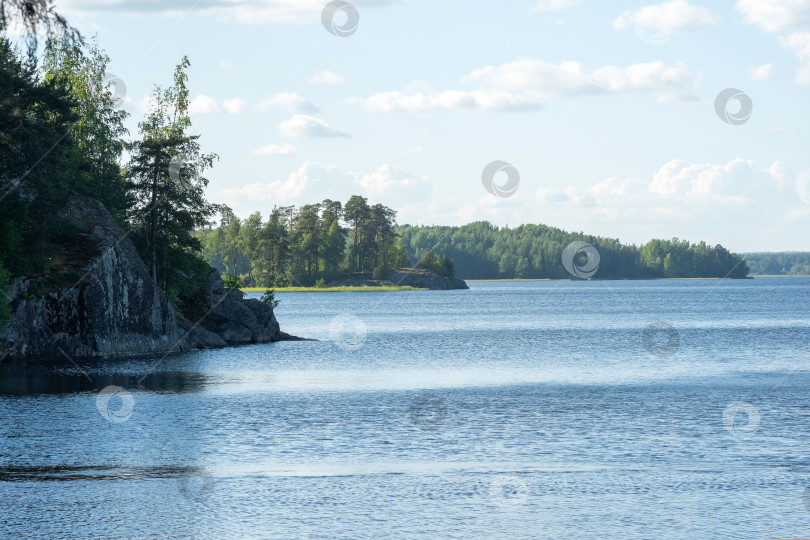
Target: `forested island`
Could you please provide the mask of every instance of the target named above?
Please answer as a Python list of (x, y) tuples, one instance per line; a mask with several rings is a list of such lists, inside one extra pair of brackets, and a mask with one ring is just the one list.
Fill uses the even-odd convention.
[(600, 262), (596, 278), (609, 279), (692, 278), (745, 278), (749, 270), (742, 258), (719, 245), (693, 244), (683, 240), (652, 240), (641, 246), (623, 244), (617, 239), (568, 232), (544, 225), (525, 225), (500, 228), (488, 222), (478, 222), (459, 227), (396, 225), (396, 211), (380, 204), (371, 205), (362, 196), (352, 196), (345, 204), (331, 200), (300, 206), (275, 207), (265, 219), (257, 212), (242, 220), (225, 207), (218, 225), (214, 222), (194, 233), (201, 243), (204, 258), (213, 266), (246, 286), (324, 285), (347, 275), (365, 273), (374, 278), (385, 277), (397, 268), (417, 267), (430, 269), (441, 275), (472, 279), (567, 279), (573, 276), (563, 267), (562, 254), (566, 246), (575, 241), (584, 241), (598, 249)]

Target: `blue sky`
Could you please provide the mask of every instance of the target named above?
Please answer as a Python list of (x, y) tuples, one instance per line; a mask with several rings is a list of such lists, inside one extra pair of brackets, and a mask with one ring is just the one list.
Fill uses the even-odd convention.
[[(95, 34), (113, 60), (109, 70), (125, 80), (133, 135), (154, 83), (169, 84), (174, 64), (186, 53), (189, 57), (194, 132), (201, 134), (203, 148), (222, 157), (210, 174), (209, 199), (228, 204), (242, 217), (258, 209), (264, 216), (276, 205), (299, 204), (360, 194), (399, 210), (399, 223), (457, 225), (481, 219), (508, 226), (535, 222), (642, 243), (651, 237), (701, 239), (737, 250), (810, 250), (810, 155), (806, 133), (810, 112), (810, 0), (742, 0), (729, 2), (550, 0), (503, 2), (356, 1), (349, 5), (360, 17), (355, 33), (342, 37), (331, 34), (322, 23), (323, 1), (259, 0), (142, 1), (57, 0), (56, 5), (84, 34)], [(489, 194), (482, 184), (482, 169), (499, 159), (518, 170), (521, 184), (514, 194), (504, 198)], [(726, 88), (740, 89), (753, 103), (752, 115), (740, 126), (724, 122), (715, 110), (715, 97)], [(735, 115), (739, 104), (732, 100), (726, 110)]]

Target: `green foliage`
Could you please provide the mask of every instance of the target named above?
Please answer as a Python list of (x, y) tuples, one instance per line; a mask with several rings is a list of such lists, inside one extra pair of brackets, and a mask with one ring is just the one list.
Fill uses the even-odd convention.
[[(380, 204), (369, 206), (365, 198), (353, 195), (345, 205), (328, 199), (316, 204), (306, 204), (297, 209), (293, 206), (275, 207), (264, 223), (258, 211), (242, 221), (227, 207), (222, 208), (220, 226), (213, 229), (211, 224), (197, 229), (195, 236), (201, 243), (203, 256), (210, 264), (223, 272), (247, 275), (251, 283), (257, 283), (261, 286), (286, 287), (293, 285), (312, 285), (320, 280), (329, 281), (343, 276), (352, 271), (372, 271), (377, 267), (381, 273), (386, 273), (392, 261), (409, 264), (404, 246), (395, 242), (395, 211)], [(346, 219), (349, 229), (342, 226), (341, 219)]]
[(139, 127), (141, 139), (126, 145), (131, 155), (127, 170), (134, 202), (129, 208), (128, 215), (133, 230), (132, 239), (150, 270), (153, 280), (165, 290), (173, 289), (183, 294), (196, 288), (195, 277), (207, 269), (197, 255), (202, 249), (199, 239), (193, 234), (195, 229), (208, 224), (208, 218), (217, 211), (218, 207), (207, 202), (203, 192), (209, 181), (202, 175), (218, 157), (214, 154), (202, 154), (198, 140), (199, 136), (186, 134), (192, 123), (188, 114), (189, 96), (186, 71), (191, 64), (185, 56), (175, 69), (173, 85), (167, 88), (155, 87), (150, 107)]
[(773, 253), (748, 253), (743, 255), (747, 264), (750, 268), (751, 274), (766, 275), (810, 275), (810, 253), (806, 252), (777, 252)]
[(275, 309), (278, 305), (280, 301), (275, 298), (275, 291), (272, 289), (267, 289), (264, 293), (261, 298), (261, 302), (265, 303)]
[(238, 276), (234, 274), (224, 274), (222, 278), (226, 288), (232, 289), (241, 290), (243, 286), (242, 280)]
[(319, 278), (315, 283), (315, 288), (325, 288), (327, 285), (327, 283), (325, 279), (323, 278)]
[(733, 254), (721, 246), (709, 246), (704, 243), (693, 244), (678, 240), (652, 240), (641, 247), (623, 244), (617, 239), (566, 232), (553, 227), (529, 224), (513, 228), (499, 228), (487, 222), (476, 222), (460, 227), (432, 226), (400, 226), (397, 230), (411, 258), (419, 260), (428, 252), (442, 252), (455, 264), (455, 273), (465, 279), (510, 279), (514, 278), (541, 279), (545, 278), (562, 279), (571, 277), (562, 265), (562, 254), (565, 247), (575, 240), (585, 241), (596, 248), (600, 256), (600, 264), (596, 277), (610, 279), (673, 277), (726, 277), (739, 278), (747, 276), (748, 268), (739, 255)]
[(444, 254), (438, 254), (432, 251), (427, 251), (422, 256), (416, 268), (418, 268), (431, 270), (442, 276), (449, 277), (454, 277), (455, 271), (453, 262)]

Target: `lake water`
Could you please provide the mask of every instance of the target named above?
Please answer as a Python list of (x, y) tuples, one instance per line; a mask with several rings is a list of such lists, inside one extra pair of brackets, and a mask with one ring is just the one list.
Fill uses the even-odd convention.
[(44, 359), (40, 365), (0, 363), (0, 537), (194, 538), (800, 538), (810, 531), (810, 278), (761, 278), (741, 281), (673, 281), (472, 283), (469, 291), (380, 293), (279, 294), (278, 318), (284, 331), (320, 341), (278, 343), (160, 357), (106, 361)]

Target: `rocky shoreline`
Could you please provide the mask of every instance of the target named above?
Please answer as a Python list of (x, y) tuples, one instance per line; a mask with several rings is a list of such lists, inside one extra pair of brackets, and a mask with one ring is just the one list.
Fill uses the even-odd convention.
[(272, 307), (257, 300), (244, 300), (241, 292), (227, 289), (214, 268), (199, 283), (199, 288), (192, 298), (180, 298), (176, 309), (159, 287), (152, 282), (147, 269), (131, 241), (100, 202), (76, 194), (56, 217), (75, 223), (79, 231), (72, 243), (55, 256), (70, 261), (47, 275), (17, 278), (13, 281), (10, 294), (11, 318), (0, 334), (0, 357), (12, 360), (35, 360), (70, 357), (117, 357), (216, 348), (238, 345), (300, 339), (281, 331)]

